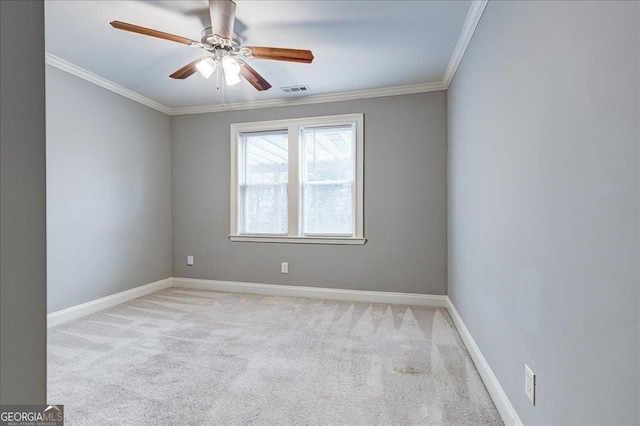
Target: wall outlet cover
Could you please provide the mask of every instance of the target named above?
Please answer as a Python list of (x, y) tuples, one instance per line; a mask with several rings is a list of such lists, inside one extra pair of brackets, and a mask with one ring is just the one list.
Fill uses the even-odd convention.
[(535, 391), (536, 379), (535, 375), (528, 365), (525, 363), (525, 393), (532, 404), (535, 405)]
[(186, 261), (186, 262), (188, 266), (192, 266), (194, 263), (194, 256), (192, 255), (188, 255)]
[(281, 273), (286, 274), (288, 274), (288, 262), (282, 262), (281, 265)]

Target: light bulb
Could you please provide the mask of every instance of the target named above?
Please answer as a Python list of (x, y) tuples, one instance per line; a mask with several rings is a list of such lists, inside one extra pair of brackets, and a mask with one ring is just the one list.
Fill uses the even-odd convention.
[(228, 85), (234, 85), (240, 82), (239, 74), (240, 70), (240, 65), (230, 56), (225, 56), (222, 60), (222, 65), (224, 70), (225, 76), (225, 80)]
[(198, 62), (196, 65), (197, 70), (206, 78), (208, 79), (214, 72), (216, 68), (216, 62), (211, 58), (205, 58)]

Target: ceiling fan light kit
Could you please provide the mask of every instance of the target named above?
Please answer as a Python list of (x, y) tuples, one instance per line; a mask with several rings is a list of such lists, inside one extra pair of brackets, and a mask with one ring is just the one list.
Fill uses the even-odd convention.
[(260, 74), (239, 57), (303, 63), (312, 63), (314, 56), (310, 50), (249, 46), (244, 46), (242, 37), (233, 32), (235, 21), (236, 4), (230, 0), (209, 0), (209, 8), (211, 23), (211, 27), (205, 28), (201, 33), (201, 41), (197, 41), (187, 38), (119, 21), (114, 21), (110, 23), (114, 28), (180, 43), (206, 50), (211, 55), (197, 59), (170, 75), (173, 79), (185, 79), (197, 71), (207, 79), (221, 66), (224, 72), (225, 80), (227, 85), (234, 85), (240, 82), (240, 75), (259, 91), (267, 90), (272, 87)]

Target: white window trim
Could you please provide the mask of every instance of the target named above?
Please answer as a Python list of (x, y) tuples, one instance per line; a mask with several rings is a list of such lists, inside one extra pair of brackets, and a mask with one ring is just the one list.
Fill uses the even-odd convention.
[[(230, 125), (230, 164), (231, 168), (230, 185), (230, 232), (229, 239), (233, 241), (254, 242), (359, 245), (365, 244), (364, 227), (364, 121), (363, 114), (349, 114), (342, 115), (245, 123), (235, 123)], [(325, 126), (349, 123), (354, 123), (356, 127), (356, 187), (355, 232), (354, 236), (345, 237), (335, 236), (302, 236), (300, 226), (300, 166), (299, 161), (289, 163), (289, 188), (299, 188), (295, 191), (287, 191), (290, 195), (288, 201), (288, 236), (251, 235), (239, 234), (238, 229), (239, 172), (240, 168), (238, 151), (239, 143), (239, 137), (240, 133), (288, 129), (288, 146), (290, 157), (300, 159), (299, 132), (300, 127), (317, 126)]]

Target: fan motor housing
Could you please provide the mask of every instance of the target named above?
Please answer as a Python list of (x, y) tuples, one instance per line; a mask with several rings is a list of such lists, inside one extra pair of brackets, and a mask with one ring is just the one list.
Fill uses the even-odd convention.
[(213, 33), (211, 27), (206, 27), (201, 33), (202, 38), (201, 41), (205, 48), (209, 50), (222, 47), (223, 48), (227, 48), (230, 50), (238, 50), (242, 46), (243, 40), (241, 36), (236, 33), (233, 34), (233, 39), (230, 40), (219, 36)]

